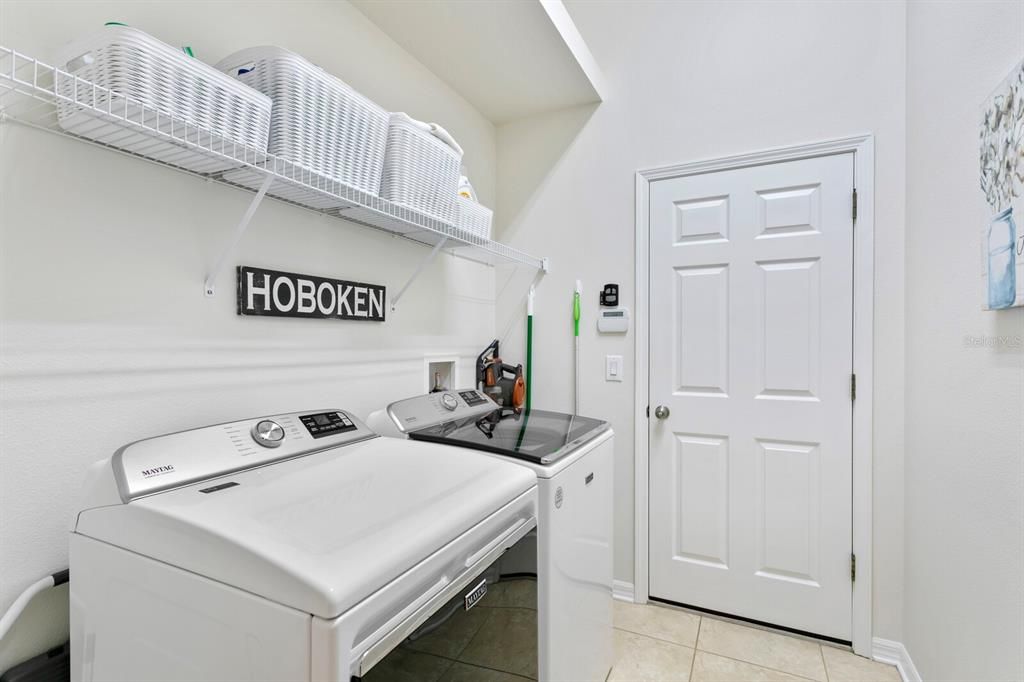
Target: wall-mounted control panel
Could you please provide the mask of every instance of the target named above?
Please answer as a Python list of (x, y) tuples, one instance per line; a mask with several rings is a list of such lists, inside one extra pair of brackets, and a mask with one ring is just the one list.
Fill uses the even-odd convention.
[(602, 333), (626, 333), (629, 328), (630, 320), (629, 309), (622, 307), (616, 307), (614, 308), (601, 308), (598, 310), (597, 327), (598, 331)]

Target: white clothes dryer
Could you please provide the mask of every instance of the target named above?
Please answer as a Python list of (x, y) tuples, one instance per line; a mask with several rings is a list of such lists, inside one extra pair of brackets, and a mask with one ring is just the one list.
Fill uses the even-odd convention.
[(404, 650), (405, 640), (440, 609), (454, 602), (474, 606), (486, 590), (480, 576), (536, 526), (536, 476), (525, 468), (451, 447), (381, 438), (344, 410), (331, 409), (279, 415), (206, 427), (132, 443), (91, 468), (85, 486), (85, 500), (74, 520), (70, 546), (72, 674), (73, 680), (331, 680), (370, 679)]

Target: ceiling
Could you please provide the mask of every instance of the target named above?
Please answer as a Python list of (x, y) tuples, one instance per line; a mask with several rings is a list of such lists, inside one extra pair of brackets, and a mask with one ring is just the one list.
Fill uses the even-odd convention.
[(448, 84), (492, 122), (499, 124), (545, 112), (601, 101), (601, 77), (597, 65), (560, 0), (492, 0), (473, 2), (454, 0), (351, 0), (358, 9), (401, 46)]

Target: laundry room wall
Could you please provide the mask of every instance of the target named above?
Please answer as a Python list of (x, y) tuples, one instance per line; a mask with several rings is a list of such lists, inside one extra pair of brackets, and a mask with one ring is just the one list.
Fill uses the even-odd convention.
[(1024, 56), (1024, 1), (1013, 0), (996, 2), (908, 3), (906, 338), (907, 342), (906, 479), (906, 561), (905, 644), (922, 679), (931, 680), (1024, 680), (1024, 500), (1024, 307), (992, 312), (982, 311), (981, 229), (989, 217), (979, 186), (979, 122), (982, 102)]
[[(633, 583), (634, 493), (634, 327), (625, 337), (598, 335), (595, 326), (598, 287), (607, 281), (620, 283), (623, 303), (634, 311), (634, 175), (636, 170), (870, 132), (876, 140), (874, 479), (874, 635), (898, 640), (901, 636), (904, 346), (903, 312), (905, 91), (905, 5), (900, 2), (595, 2), (571, 0), (566, 5), (602, 69), (608, 84), (605, 103), (501, 126), (498, 131), (498, 222), (501, 238), (518, 247), (551, 257), (552, 271), (539, 283), (536, 300), (534, 394), (537, 407), (571, 409), (573, 346), (570, 307), (574, 280), (583, 280), (581, 413), (611, 420), (616, 432), (615, 535), (615, 577), (624, 583)], [(508, 340), (506, 356), (522, 346), (520, 289), (499, 276), (498, 328)], [(604, 382), (604, 355), (625, 355), (627, 376), (623, 383)]]
[[(323, 407), (344, 407), (361, 415), (424, 389), (424, 355), (458, 355), (462, 383), (472, 383), (472, 357), (494, 334), (494, 269), (446, 255), (424, 272), (384, 323), (242, 318), (235, 313), (233, 266), (242, 264), (384, 284), (395, 294), (429, 250), (394, 237), (273, 201), (264, 201), (211, 299), (203, 296), (202, 281), (253, 195), (110, 151), (14, 124), (0, 124), (0, 510), (0, 612), (33, 580), (67, 566), (67, 538), (85, 467), (129, 441), (192, 427), (277, 412)], [(490, 122), (346, 2), (60, 2), (5, 0), (0, 5), (0, 43), (49, 62), (59, 46), (114, 19), (138, 27), (173, 45), (191, 45), (199, 59), (212, 63), (240, 48), (279, 44), (309, 57), (388, 109), (444, 124), (466, 149), (466, 161), (483, 203), (494, 204), (496, 133)], [(67, 590), (42, 597), (0, 650), (0, 670), (66, 638)]]

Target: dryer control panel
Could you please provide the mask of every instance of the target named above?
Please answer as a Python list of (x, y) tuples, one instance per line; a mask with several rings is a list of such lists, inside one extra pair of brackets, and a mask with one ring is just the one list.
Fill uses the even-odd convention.
[(338, 411), (301, 415), (300, 420), (310, 435), (315, 439), (338, 434), (355, 430), (358, 428), (352, 420), (346, 413)]
[(407, 433), (443, 423), (456, 420), (479, 417), (500, 408), (493, 400), (482, 392), (475, 389), (459, 389), (418, 396), (393, 403), (387, 409), (388, 415), (402, 433)]
[(135, 442), (120, 448), (110, 459), (121, 500), (126, 503), (135, 498), (261, 466), (277, 461), (305, 455), (375, 437), (374, 433), (350, 413), (337, 409), (326, 409), (267, 416), (169, 434)]

